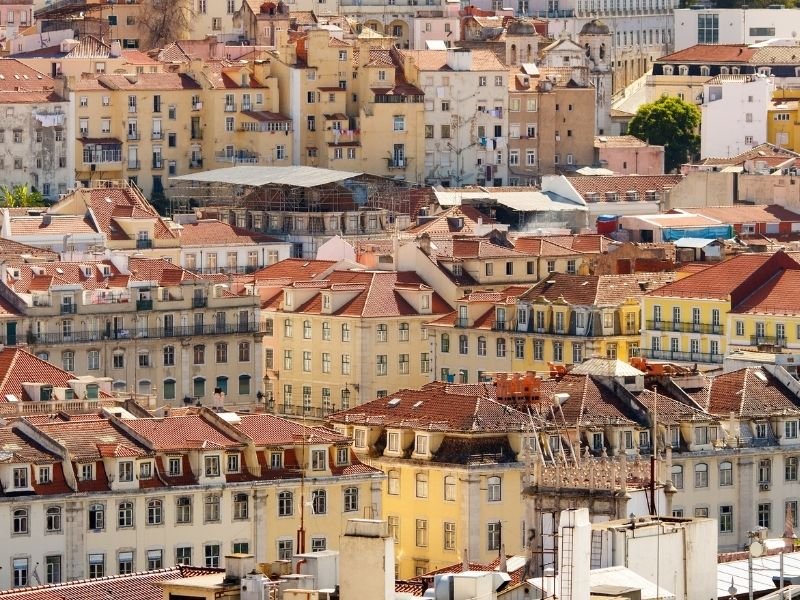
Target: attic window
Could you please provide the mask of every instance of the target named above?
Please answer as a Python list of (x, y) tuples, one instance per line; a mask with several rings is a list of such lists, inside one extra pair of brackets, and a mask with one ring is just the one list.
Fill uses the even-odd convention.
[(461, 276), (462, 274), (462, 267), (461, 263), (454, 263), (452, 266), (452, 273), (457, 276)]
[(387, 406), (392, 407), (396, 407), (401, 401), (401, 399), (399, 398), (393, 398), (388, 402)]

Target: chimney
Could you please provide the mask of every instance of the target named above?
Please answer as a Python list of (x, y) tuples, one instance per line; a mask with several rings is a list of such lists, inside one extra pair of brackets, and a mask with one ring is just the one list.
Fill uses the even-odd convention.
[(255, 570), (256, 564), (254, 555), (248, 554), (230, 554), (225, 556), (225, 570), (226, 568), (225, 581), (228, 583), (238, 583), (245, 576)]
[(340, 542), (340, 551), (341, 555), (339, 584), (341, 598), (368, 598), (372, 600), (390, 600), (394, 598), (395, 590), (394, 569), (395, 565), (394, 542), (388, 531), (388, 527), (386, 521), (367, 519), (350, 519), (347, 523), (345, 533)]

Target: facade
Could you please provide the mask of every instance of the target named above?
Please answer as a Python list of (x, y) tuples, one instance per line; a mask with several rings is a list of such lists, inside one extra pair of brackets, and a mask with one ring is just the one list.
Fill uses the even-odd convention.
[(719, 75), (704, 83), (703, 101), (701, 107), (701, 157), (726, 157), (738, 155), (768, 140), (768, 119), (774, 85), (771, 79), (763, 75), (739, 76), (730, 75), (724, 76)]
[(450, 49), (446, 50), (422, 50), (402, 52), (405, 75), (409, 82), (421, 88), (425, 96), (423, 178), (426, 184), (460, 187), (469, 184), (496, 186), (508, 183), (508, 69), (490, 50)]
[[(744, 344), (758, 345), (759, 341), (767, 342), (767, 336), (780, 347), (777, 337), (786, 337), (785, 323), (782, 336), (779, 331), (766, 330), (766, 318), (760, 312), (758, 298), (769, 291), (774, 284), (773, 278), (779, 273), (787, 273), (798, 269), (798, 263), (782, 251), (770, 255), (754, 254), (740, 255), (652, 291), (642, 297), (642, 334), (639, 354), (643, 357), (661, 360), (712, 364), (721, 363), (730, 346)], [(744, 312), (741, 316), (732, 316), (738, 311)], [(770, 319), (770, 324), (775, 325), (776, 321)], [(747, 297), (753, 298), (751, 306)], [(752, 335), (752, 339), (746, 337), (746, 333)]]
[(333, 262), (315, 261), (311, 269), (295, 270), (293, 266), (304, 261), (285, 261), (256, 273), (256, 287), (262, 298), (261, 315), (264, 337), (265, 369), (264, 385), (271, 407), (280, 414), (318, 416), (329, 414), (336, 409), (357, 406), (367, 399), (387, 395), (397, 389), (420, 386), (433, 378), (433, 350), (425, 325), (431, 318), (450, 310), (443, 300), (415, 274), (410, 272), (377, 272), (336, 270)]
[[(17, 344), (24, 342), (32, 353), (72, 371), (111, 378), (113, 391), (156, 396), (173, 405), (190, 402), (251, 404), (260, 386), (261, 337), (258, 324), (258, 299), (252, 295), (234, 294), (227, 286), (191, 273), (162, 259), (129, 258), (123, 254), (115, 254), (111, 260), (96, 262), (52, 262), (40, 264), (21, 264), (4, 268), (4, 278), (0, 288), (3, 298), (20, 313), (16, 333)], [(207, 365), (212, 365), (215, 371), (209, 374)]]
[(800, 21), (797, 15), (790, 10), (781, 10), (782, 6), (775, 5), (768, 8), (745, 7), (739, 8), (704, 8), (700, 10), (685, 8), (674, 8), (675, 30), (674, 50), (679, 51), (698, 44), (709, 44), (732, 45), (740, 44), (749, 45), (763, 43), (777, 38), (786, 40), (793, 38)]
[[(248, 415), (229, 421), (206, 409), (155, 419), (85, 415), (80, 418), (29, 417), (0, 429), (3, 450), (14, 448), (0, 470), (4, 490), (9, 490), (0, 503), (0, 517), (7, 523), (11, 544), (4, 544), (1, 560), (9, 566), (0, 577), (1, 588), (125, 574), (186, 564), (220, 567), (227, 553), (251, 553), (261, 562), (292, 559), (295, 551), (322, 550), (337, 542), (344, 529), (339, 514), (358, 514), (365, 505), (381, 514), (380, 473), (357, 460), (350, 452), (349, 440), (328, 430), (306, 427), (269, 415)], [(311, 509), (296, 500), (306, 494), (313, 499)], [(314, 473), (314, 483), (302, 479)]]
[(53, 201), (74, 185), (74, 153), (68, 148), (75, 136), (75, 123), (68, 100), (55, 91), (56, 81), (16, 60), (8, 59), (0, 62), (0, 87), (2, 107), (5, 115), (0, 143), (0, 167), (5, 173), (3, 184), (10, 189), (16, 186), (25, 186), (40, 192), (48, 201)]
[(601, 166), (621, 175), (664, 175), (664, 147), (651, 145), (633, 136), (626, 135), (624, 136), (597, 136), (594, 141), (595, 153), (595, 162)]

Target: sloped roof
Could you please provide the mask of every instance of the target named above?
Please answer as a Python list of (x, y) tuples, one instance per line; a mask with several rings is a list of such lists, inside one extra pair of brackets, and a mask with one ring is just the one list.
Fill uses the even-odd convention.
[[(412, 57), (420, 71), (453, 71), (447, 64), (448, 50), (402, 50), (401, 55)], [(471, 49), (471, 62), (469, 71), (501, 71), (506, 72), (507, 68), (497, 57), (494, 53), (489, 50), (479, 49)]]
[(737, 314), (754, 314), (778, 316), (795, 316), (800, 314), (800, 271), (792, 270), (784, 270), (776, 273), (763, 285), (754, 290), (751, 294), (735, 307), (731, 312)]
[(180, 232), (181, 246), (205, 246), (229, 244), (246, 245), (254, 245), (274, 243), (285, 243), (280, 239), (241, 228), (213, 219), (203, 219), (196, 222), (184, 224)]
[(189, 414), (173, 417), (166, 417), (158, 419), (142, 419), (126, 420), (124, 424), (148, 440), (156, 451), (168, 451), (187, 450), (207, 447), (234, 448), (242, 446), (243, 442), (230, 436), (217, 427), (201, 414)]
[(149, 450), (121, 431), (108, 419), (99, 417), (95, 420), (63, 421), (36, 424), (35, 428), (67, 448), (73, 460), (82, 461), (96, 461), (109, 454), (114, 455), (121, 452), (126, 456), (145, 456), (151, 454)]
[(698, 44), (661, 57), (656, 61), (660, 63), (746, 63), (756, 54), (756, 50), (742, 44)]
[[(567, 426), (581, 426), (613, 424), (634, 424), (638, 421), (631, 409), (623, 404), (616, 395), (607, 388), (597, 383), (593, 377), (587, 374), (574, 374), (570, 372), (555, 384), (553, 392), (560, 394), (565, 393), (570, 396), (561, 405), (561, 411)], [(555, 413), (548, 415), (546, 411), (542, 416), (551, 419)], [(560, 415), (555, 418), (560, 421)]]
[(775, 414), (800, 414), (800, 400), (788, 389), (767, 371), (760, 367), (748, 367), (739, 370), (719, 375), (710, 380), (708, 387), (692, 396), (705, 411), (723, 418), (729, 417), (731, 412), (738, 417), (750, 418)]
[(681, 210), (689, 213), (696, 214), (712, 218), (722, 223), (732, 224), (751, 223), (765, 223), (800, 222), (800, 214), (780, 205), (739, 205), (712, 207), (686, 208)]
[(250, 415), (241, 415), (239, 424), (234, 425), (239, 429), (257, 445), (274, 446), (294, 444), (304, 439), (310, 443), (316, 441), (335, 442), (344, 442), (348, 439), (333, 430), (320, 426), (307, 426), (276, 416), (268, 414), (252, 414)]
[(540, 298), (553, 302), (562, 299), (571, 305), (588, 306), (616, 306), (629, 299), (638, 299), (652, 289), (656, 289), (677, 279), (675, 273), (665, 272), (661, 273), (640, 273), (620, 275), (572, 275), (561, 273), (552, 273), (532, 287), (519, 298), (524, 301), (535, 301)]
[(607, 192), (616, 192), (623, 194), (628, 191), (639, 191), (639, 197), (644, 198), (645, 191), (660, 191), (673, 188), (684, 179), (683, 175), (623, 175), (601, 176), (584, 176), (568, 177), (568, 181), (579, 194), (584, 195), (590, 192), (596, 192), (600, 194)]
[[(466, 205), (452, 207), (404, 231), (406, 233), (420, 235), (425, 233), (432, 237), (440, 235), (450, 236), (455, 233), (464, 235), (474, 233), (479, 221), (484, 224), (491, 224), (495, 221), (472, 206)], [(464, 219), (461, 228), (457, 226), (458, 219)]]
[(598, 358), (590, 358), (575, 366), (569, 372), (574, 375), (594, 375), (608, 377), (642, 376), (645, 374), (631, 365), (618, 359)]
[(482, 394), (458, 394), (455, 389), (447, 389), (443, 382), (432, 382), (418, 390), (402, 389), (386, 397), (371, 401), (354, 408), (331, 415), (332, 422), (424, 430), (462, 432), (500, 432), (519, 431), (529, 425), (530, 421), (527, 415)]

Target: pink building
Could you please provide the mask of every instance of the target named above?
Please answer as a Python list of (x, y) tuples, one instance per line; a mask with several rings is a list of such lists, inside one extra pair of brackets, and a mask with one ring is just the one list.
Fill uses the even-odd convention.
[(620, 175), (664, 175), (664, 147), (651, 145), (631, 135), (622, 136), (598, 136), (594, 138), (595, 158), (595, 163)]
[(7, 39), (17, 32), (28, 27), (33, 24), (33, 0), (0, 0), (0, 36), (4, 37)]

